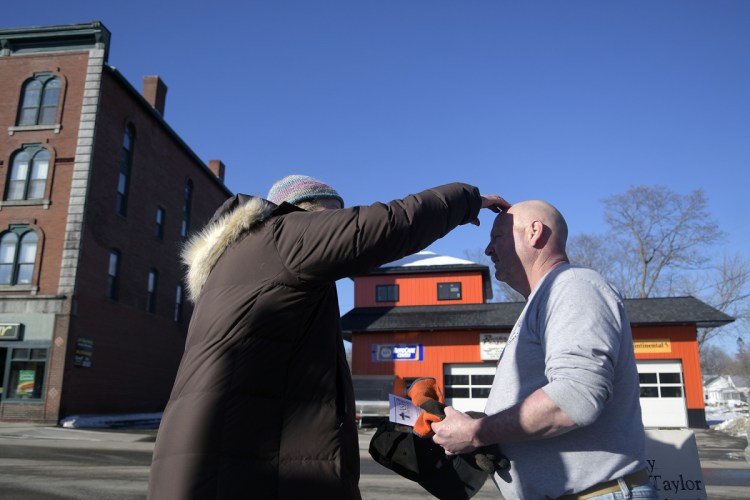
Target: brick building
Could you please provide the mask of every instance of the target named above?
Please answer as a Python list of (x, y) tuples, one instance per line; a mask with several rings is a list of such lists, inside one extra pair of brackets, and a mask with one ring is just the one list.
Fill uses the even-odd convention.
[(0, 405), (0, 420), (22, 420), (55, 423), (69, 414), (159, 412), (165, 406), (182, 352), (191, 308), (183, 298), (178, 251), (188, 232), (201, 227), (230, 193), (224, 184), (224, 166), (220, 161), (202, 162), (163, 119), (167, 86), (156, 76), (145, 76), (141, 94), (113, 67), (108, 65), (109, 31), (99, 22), (84, 24), (0, 30), (0, 167)]
[[(491, 303), (492, 291), (488, 266), (460, 259), (422, 252), (377, 269), (367, 275), (354, 277), (354, 308), (342, 317), (343, 334), (352, 344), (352, 371), (359, 408), (362, 415), (369, 416), (387, 411), (388, 392), (403, 396), (413, 380), (420, 377), (434, 377), (443, 391), (447, 403), (463, 411), (483, 411), (494, 378), (497, 360), (512, 328), (524, 307), (524, 303)], [(625, 299), (625, 305), (632, 328), (636, 360), (640, 379), (643, 420), (646, 427), (705, 428), (706, 422), (697, 339), (697, 327), (722, 326), (734, 319), (692, 297)]]

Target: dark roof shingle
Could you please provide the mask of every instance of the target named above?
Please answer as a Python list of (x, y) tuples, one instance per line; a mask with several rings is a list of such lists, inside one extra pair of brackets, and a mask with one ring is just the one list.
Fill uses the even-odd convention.
[[(524, 302), (457, 305), (384, 307), (362, 308), (355, 308), (343, 315), (341, 320), (344, 337), (350, 340), (352, 331), (362, 332), (452, 330), (459, 329), (464, 330), (511, 329), (524, 307)], [(694, 324), (700, 327), (719, 326), (732, 322), (733, 318), (701, 301), (693, 297), (673, 297), (665, 298), (625, 299), (625, 305), (631, 325), (661, 325)]]

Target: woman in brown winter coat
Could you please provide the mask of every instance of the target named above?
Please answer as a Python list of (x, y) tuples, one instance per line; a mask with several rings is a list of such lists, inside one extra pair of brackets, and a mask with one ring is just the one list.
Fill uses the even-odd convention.
[[(160, 427), (154, 451), (148, 494), (150, 500), (259, 498), (310, 499), (359, 499), (359, 452), (351, 377), (343, 346), (335, 280), (359, 274), (423, 249), (462, 223), (476, 222), (480, 207), (507, 208), (507, 203), (497, 196), (481, 196), (477, 188), (463, 184), (448, 184), (388, 203), (333, 210), (317, 210), (344, 204), (333, 188), (306, 176), (290, 176), (277, 183), (269, 194), (279, 205), (261, 198), (237, 195), (223, 205), (208, 225), (188, 242), (183, 257), (188, 267), (188, 291), (195, 305), (181, 364)], [(285, 202), (300, 203), (305, 196), (313, 205), (307, 211)]]

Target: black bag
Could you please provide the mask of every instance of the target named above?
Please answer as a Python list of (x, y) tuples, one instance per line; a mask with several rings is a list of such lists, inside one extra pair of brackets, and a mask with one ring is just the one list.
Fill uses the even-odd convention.
[(488, 473), (477, 466), (473, 455), (446, 455), (442, 447), (434, 443), (431, 438), (423, 438), (413, 433), (410, 427), (399, 425), (386, 420), (379, 425), (370, 443), (369, 452), (375, 461), (404, 477), (419, 484), (427, 491), (441, 500), (462, 500), (471, 498), (481, 489), (488, 477)]

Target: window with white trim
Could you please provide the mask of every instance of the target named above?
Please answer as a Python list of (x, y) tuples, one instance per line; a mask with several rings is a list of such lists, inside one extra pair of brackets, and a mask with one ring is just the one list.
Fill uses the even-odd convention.
[(56, 120), (60, 93), (62, 85), (60, 80), (49, 73), (39, 73), (25, 83), (23, 87), (19, 108), (17, 126), (49, 125), (54, 124)]
[(38, 145), (26, 145), (23, 149), (15, 153), (12, 159), (6, 188), (5, 199), (10, 201), (21, 200), (44, 200), (50, 161), (50, 154), (46, 149)]
[(17, 225), (12, 227), (0, 236), (0, 285), (31, 285), (33, 280), (38, 241), (38, 236), (35, 231), (24, 225)]
[(640, 393), (640, 398), (683, 398), (683, 387), (682, 374), (677, 372), (657, 372), (655, 373), (639, 373)]

